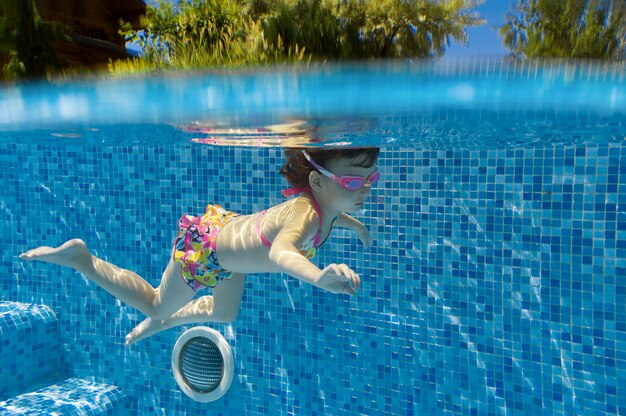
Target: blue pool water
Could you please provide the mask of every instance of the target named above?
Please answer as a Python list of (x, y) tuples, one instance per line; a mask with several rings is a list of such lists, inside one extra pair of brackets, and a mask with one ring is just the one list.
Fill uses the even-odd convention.
[[(626, 85), (621, 70), (585, 64), (524, 65), (486, 61), (451, 65), (384, 64), (210, 74), (164, 79), (142, 79), (54, 87), (28, 86), (0, 90), (0, 228), (5, 241), (0, 254), (0, 301), (45, 304), (58, 316), (62, 367), (64, 375), (117, 386), (132, 398), (132, 414), (151, 415), (379, 414), (504, 415), (626, 415)], [(233, 349), (236, 372), (231, 390), (219, 401), (207, 404), (194, 403), (178, 389), (170, 368), (171, 349), (186, 327), (172, 329), (127, 348), (123, 338), (144, 316), (116, 300), (76, 272), (49, 265), (20, 262), (16, 255), (35, 245), (57, 245), (72, 237), (81, 237), (99, 257), (136, 272), (157, 286), (171, 249), (177, 219), (184, 213), (199, 214), (209, 201), (246, 214), (280, 202), (282, 150), (274, 145), (344, 145), (381, 145), (381, 181), (358, 218), (370, 228), (376, 243), (365, 250), (353, 234), (337, 229), (316, 260), (320, 265), (343, 261), (362, 275), (361, 293), (351, 298), (328, 294), (284, 275), (268, 274), (248, 276), (240, 318), (231, 325), (208, 324), (224, 335)]]

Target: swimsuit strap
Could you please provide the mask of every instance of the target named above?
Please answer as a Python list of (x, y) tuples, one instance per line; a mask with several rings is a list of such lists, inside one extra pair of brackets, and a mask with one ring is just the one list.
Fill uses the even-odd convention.
[(267, 247), (271, 248), (271, 243), (265, 236), (262, 232), (260, 226), (261, 220), (264, 215), (265, 215), (266, 211), (267, 210), (264, 210), (258, 213), (255, 223), (255, 225), (257, 233), (261, 240)]

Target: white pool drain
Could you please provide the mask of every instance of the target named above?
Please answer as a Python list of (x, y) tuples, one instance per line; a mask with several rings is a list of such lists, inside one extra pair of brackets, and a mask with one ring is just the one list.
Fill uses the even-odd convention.
[(196, 401), (209, 402), (219, 399), (228, 391), (234, 376), (234, 364), (229, 344), (219, 332), (207, 327), (196, 327), (186, 331), (180, 336), (175, 345), (172, 356), (172, 367), (177, 384), (185, 394)]

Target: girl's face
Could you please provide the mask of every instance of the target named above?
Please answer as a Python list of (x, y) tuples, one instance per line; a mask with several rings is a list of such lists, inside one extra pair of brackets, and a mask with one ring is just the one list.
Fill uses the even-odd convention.
[(366, 179), (377, 170), (377, 163), (370, 167), (361, 167), (359, 158), (347, 159), (349, 158), (336, 158), (331, 160), (327, 164), (327, 169), (335, 175), (339, 177), (346, 175), (357, 176), (361, 177), (365, 182), (363, 186), (359, 189), (354, 191), (346, 189), (328, 177), (323, 177), (326, 189), (332, 196), (331, 201), (336, 209), (343, 212), (355, 212), (361, 210), (371, 191), (371, 184), (367, 183)]

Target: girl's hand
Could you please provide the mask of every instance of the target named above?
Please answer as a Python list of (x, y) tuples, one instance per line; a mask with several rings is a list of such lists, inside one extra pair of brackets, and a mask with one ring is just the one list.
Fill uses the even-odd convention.
[(368, 229), (364, 226), (362, 226), (358, 231), (358, 236), (364, 246), (364, 247), (368, 248), (372, 246), (373, 240), (373, 239)]
[(344, 264), (331, 264), (323, 269), (316, 279), (314, 284), (319, 287), (332, 293), (341, 293), (351, 295), (355, 295), (360, 286), (360, 276)]

